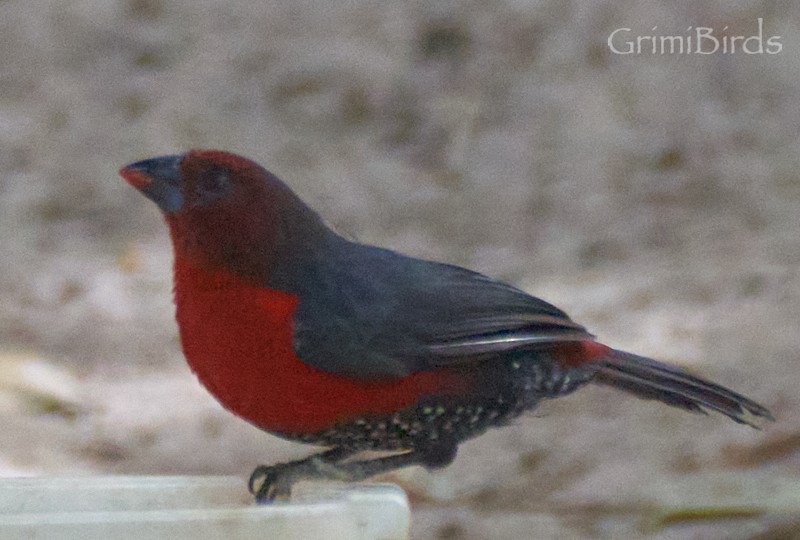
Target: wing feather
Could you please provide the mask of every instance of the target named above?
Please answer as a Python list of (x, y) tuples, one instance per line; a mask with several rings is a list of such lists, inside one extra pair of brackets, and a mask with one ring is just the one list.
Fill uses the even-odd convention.
[(560, 309), (515, 287), (461, 267), (407, 257), (388, 250), (353, 243), (325, 259), (331, 264), (325, 266), (316, 261), (313, 279), (306, 279), (297, 285), (305, 287), (299, 295), (301, 302), (296, 313), (295, 350), (300, 358), (320, 369), (362, 378), (385, 378), (400, 377), (418, 371), (485, 360), (515, 349), (546, 348), (558, 343), (580, 341), (593, 338), (584, 327), (574, 322)]

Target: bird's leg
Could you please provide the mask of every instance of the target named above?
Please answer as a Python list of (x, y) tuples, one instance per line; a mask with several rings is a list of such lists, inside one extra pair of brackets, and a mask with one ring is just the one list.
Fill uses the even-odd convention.
[(450, 464), (456, 456), (457, 445), (451, 445), (422, 450), (418, 449), (399, 454), (364, 460), (357, 460), (335, 465), (340, 472), (347, 477), (348, 481), (358, 481), (396, 469), (416, 465), (424, 466), (429, 469), (441, 468)]
[[(416, 465), (420, 465), (430, 468), (439, 468), (448, 465), (456, 456), (456, 445), (423, 450), (414, 450), (399, 454), (379, 458), (351, 461), (344, 463), (338, 463), (359, 451), (341, 447), (337, 447), (322, 453), (313, 455), (305, 459), (271, 466), (260, 466), (255, 469), (249, 480), (249, 490), (255, 495), (257, 503), (266, 503), (278, 498), (288, 497), (295, 482), (305, 479), (326, 479), (352, 482), (366, 479), (372, 476), (400, 468)], [(264, 479), (256, 491), (255, 484), (261, 479)]]

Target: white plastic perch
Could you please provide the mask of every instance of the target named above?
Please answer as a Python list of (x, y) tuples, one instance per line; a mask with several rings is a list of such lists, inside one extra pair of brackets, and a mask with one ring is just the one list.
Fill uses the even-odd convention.
[(410, 510), (405, 493), (394, 485), (379, 484), (348, 486), (332, 484), (299, 484), (291, 502), (258, 506), (246, 492), (242, 479), (234, 477), (111, 477), (8, 478), (0, 481), (0, 538), (7, 540), (25, 539), (96, 540), (142, 540), (170, 538), (174, 540), (241, 539), (272, 538), (305, 540), (320, 539), (407, 539), (409, 534)]

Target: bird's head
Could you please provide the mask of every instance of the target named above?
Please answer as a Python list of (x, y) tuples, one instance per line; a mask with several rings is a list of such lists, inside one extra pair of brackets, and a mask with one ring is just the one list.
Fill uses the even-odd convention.
[(227, 270), (249, 280), (263, 282), (269, 275), (269, 266), (287, 244), (306, 245), (320, 234), (320, 227), (324, 228), (318, 216), (300, 201), (283, 182), (253, 161), (231, 153), (215, 150), (191, 150), (181, 154), (162, 156), (135, 162), (122, 168), (119, 173), (129, 183), (158, 205), (170, 227), (176, 257), (183, 257), (194, 265), (209, 270)]

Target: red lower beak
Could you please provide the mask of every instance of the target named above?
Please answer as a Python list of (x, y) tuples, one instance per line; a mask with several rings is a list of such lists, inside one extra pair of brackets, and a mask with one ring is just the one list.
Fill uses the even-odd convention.
[(120, 169), (119, 172), (120, 176), (128, 182), (132, 186), (140, 190), (144, 189), (152, 183), (152, 177), (141, 171), (127, 166)]

